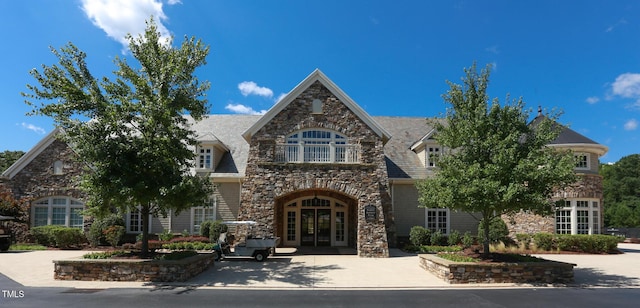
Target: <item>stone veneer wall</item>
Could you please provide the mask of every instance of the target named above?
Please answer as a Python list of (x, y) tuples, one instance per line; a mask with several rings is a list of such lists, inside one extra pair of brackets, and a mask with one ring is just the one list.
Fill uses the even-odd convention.
[[(599, 199), (599, 203), (600, 221), (599, 226), (604, 226), (604, 220), (602, 176), (595, 174), (578, 174), (580, 179), (574, 184), (563, 190), (557, 191), (554, 195), (553, 199), (574, 198), (595, 198)], [(503, 215), (502, 217), (509, 229), (511, 238), (515, 238), (515, 234), (522, 233), (531, 234), (541, 232), (555, 233), (555, 219), (553, 215), (546, 217), (529, 213), (524, 211), (520, 211), (514, 215)]]
[[(21, 198), (25, 197), (35, 200), (43, 197), (59, 195), (62, 196), (68, 196), (79, 199), (83, 197), (80, 191), (77, 187), (78, 183), (78, 176), (82, 174), (82, 167), (75, 159), (75, 154), (65, 143), (59, 140), (55, 140), (15, 176), (11, 179), (10, 184), (13, 192), (17, 198)], [(53, 166), (54, 162), (59, 160), (63, 162), (63, 172), (59, 175), (54, 174)]]
[(484, 263), (454, 262), (440, 258), (434, 255), (420, 255), (420, 266), (426, 270), (449, 283), (461, 284), (476, 283), (570, 283), (574, 281), (573, 264), (553, 261), (539, 262), (495, 263)]
[(100, 260), (82, 259), (54, 260), (54, 279), (61, 280), (104, 281), (126, 281), (163, 282), (186, 281), (202, 272), (214, 264), (215, 253), (204, 253), (180, 260), (124, 260), (110, 259)]
[[(307, 89), (253, 136), (251, 140), (247, 168), (241, 194), (241, 202), (238, 219), (257, 221), (263, 236), (272, 236), (276, 234), (277, 223), (275, 201), (279, 197), (301, 190), (312, 190), (319, 193), (323, 191), (336, 191), (348, 196), (357, 201), (357, 239), (356, 247), (360, 256), (369, 257), (389, 257), (389, 240), (395, 240), (395, 231), (391, 214), (391, 202), (382, 140), (359, 118), (318, 81)], [(275, 163), (275, 144), (285, 144), (286, 135), (305, 128), (313, 128), (334, 130), (347, 137), (349, 144), (356, 144), (360, 146), (360, 164)], [(376, 221), (366, 221), (364, 215), (365, 205), (375, 205), (378, 214)], [(313, 99), (320, 99), (323, 103), (323, 113), (319, 114), (310, 113)]]

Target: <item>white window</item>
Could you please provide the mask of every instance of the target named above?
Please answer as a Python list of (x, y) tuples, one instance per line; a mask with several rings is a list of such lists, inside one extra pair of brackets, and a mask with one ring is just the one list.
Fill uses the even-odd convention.
[(138, 211), (133, 211), (128, 214), (126, 219), (127, 231), (129, 233), (142, 233), (142, 215), (140, 210), (136, 210)]
[(439, 231), (443, 234), (449, 234), (449, 209), (433, 208), (428, 208), (424, 211), (426, 211), (426, 228), (433, 232)]
[(83, 227), (83, 218), (82, 213), (83, 207), (83, 203), (73, 198), (62, 196), (56, 196), (39, 199), (35, 201), (32, 208), (32, 220), (33, 226), (58, 225), (70, 227), (81, 228)]
[(590, 169), (590, 158), (588, 153), (576, 153), (575, 155), (574, 153), (575, 164), (575, 168), (579, 170), (586, 170)]
[(63, 162), (59, 160), (57, 161), (55, 161), (53, 165), (53, 171), (54, 175), (62, 175), (63, 173)]
[(432, 167), (437, 167), (437, 164), (442, 152), (442, 150), (440, 146), (432, 145), (427, 145), (425, 150), (426, 154), (426, 166), (429, 167), (434, 168)]
[(198, 159), (198, 163), (197, 165), (198, 169), (213, 169), (213, 148), (211, 147), (199, 147)]
[(216, 196), (212, 197), (206, 205), (199, 207), (195, 207), (191, 208), (191, 234), (200, 234), (200, 225), (205, 221), (212, 220), (216, 220), (217, 200)]
[(570, 199), (565, 201), (565, 207), (556, 210), (556, 233), (561, 234), (600, 234), (600, 218), (599, 201), (591, 199)]
[(320, 99), (314, 99), (312, 102), (312, 113), (317, 114), (321, 114), (323, 113), (322, 102)]

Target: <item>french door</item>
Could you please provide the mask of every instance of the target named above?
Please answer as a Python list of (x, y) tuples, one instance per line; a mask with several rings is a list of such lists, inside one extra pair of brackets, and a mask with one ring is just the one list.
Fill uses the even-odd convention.
[(300, 228), (301, 234), (301, 246), (331, 246), (331, 209), (303, 209), (300, 211), (301, 215), (301, 224)]

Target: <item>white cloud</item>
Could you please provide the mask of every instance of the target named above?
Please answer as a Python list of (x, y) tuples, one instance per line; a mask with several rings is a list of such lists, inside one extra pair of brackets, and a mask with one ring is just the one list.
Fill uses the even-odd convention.
[(485, 52), (486, 51), (493, 54), (499, 54), (500, 52), (500, 51), (497, 45), (493, 45), (495, 46), (492, 46), (485, 48)]
[[(126, 48), (129, 46), (125, 36), (130, 33), (134, 38), (143, 33), (146, 27), (145, 21), (153, 15), (159, 31), (163, 39), (168, 39), (170, 36), (170, 32), (161, 22), (168, 19), (163, 10), (163, 2), (156, 0), (82, 0), (82, 8), (86, 15), (92, 22), (96, 26), (106, 32), (107, 36), (121, 43)], [(181, 3), (179, 0), (170, 0), (166, 3), (170, 5)]]
[(638, 121), (634, 119), (631, 119), (624, 124), (624, 129), (628, 131), (631, 131), (637, 129), (638, 125)]
[(620, 96), (626, 98), (640, 98), (640, 74), (634, 73), (625, 73), (618, 76), (612, 85), (612, 94)]
[(261, 115), (266, 113), (267, 111), (266, 110), (256, 111), (252, 108), (241, 104), (229, 104), (224, 108), (235, 113), (242, 114), (257, 115)]
[(254, 95), (262, 96), (265, 97), (269, 98), (273, 97), (273, 92), (270, 88), (262, 87), (258, 86), (255, 82), (251, 81), (245, 81), (238, 84), (238, 88), (243, 96)]
[(599, 102), (600, 99), (598, 97), (592, 96), (593, 97), (588, 97), (586, 100), (586, 102), (590, 104), (594, 104), (598, 102)]
[(281, 101), (288, 93), (282, 93), (275, 99), (275, 103), (277, 103)]
[(43, 128), (27, 123), (23, 122), (19, 124), (22, 128), (27, 129), (33, 131), (39, 134), (45, 134), (46, 132)]
[(612, 25), (608, 27), (605, 31), (606, 32), (611, 32), (616, 28), (622, 25), (628, 24), (626, 23), (628, 22), (624, 19), (620, 19), (619, 21)]

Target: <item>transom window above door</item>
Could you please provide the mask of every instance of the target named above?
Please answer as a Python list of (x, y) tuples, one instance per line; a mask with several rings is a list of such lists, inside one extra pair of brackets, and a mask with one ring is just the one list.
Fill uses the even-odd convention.
[(276, 145), (276, 161), (290, 163), (359, 163), (359, 147), (356, 145), (348, 144), (346, 136), (330, 130), (314, 129), (308, 129), (295, 132), (286, 137), (286, 143)]

